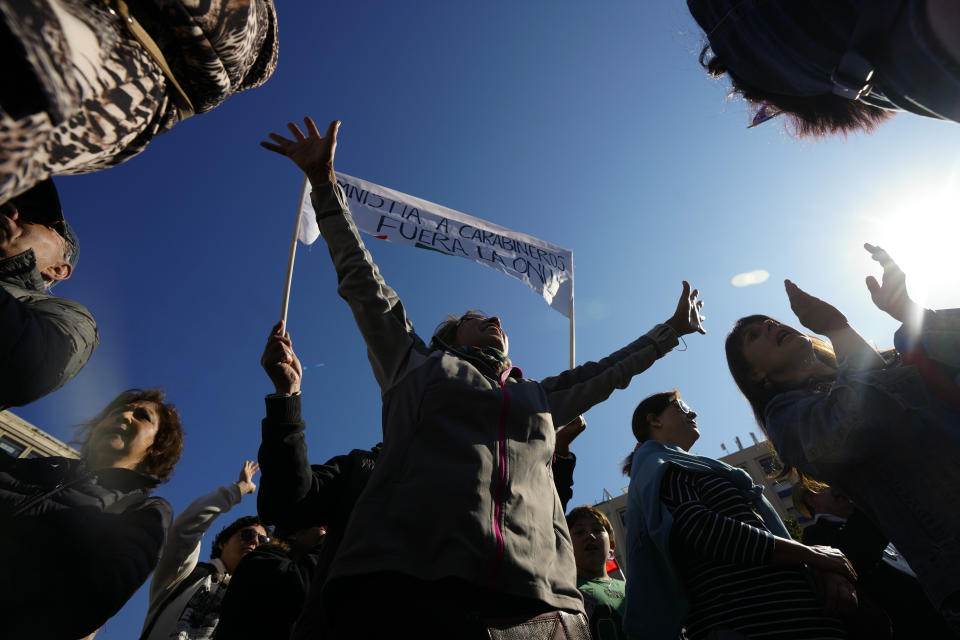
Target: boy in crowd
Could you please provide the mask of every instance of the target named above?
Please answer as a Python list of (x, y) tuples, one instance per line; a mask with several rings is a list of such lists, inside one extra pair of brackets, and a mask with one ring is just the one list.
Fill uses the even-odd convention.
[(621, 623), (625, 597), (625, 581), (611, 578), (606, 570), (611, 551), (616, 547), (614, 532), (610, 521), (603, 513), (592, 507), (585, 505), (574, 509), (565, 517), (570, 532), (577, 571), (577, 587), (583, 595), (585, 611), (590, 621), (591, 632), (595, 640), (618, 640), (626, 637), (623, 633)]

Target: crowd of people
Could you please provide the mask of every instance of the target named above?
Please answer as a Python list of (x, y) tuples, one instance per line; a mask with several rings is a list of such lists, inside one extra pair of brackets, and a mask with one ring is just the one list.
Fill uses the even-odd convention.
[[(337, 275), (337, 293), (347, 302), (364, 342), (383, 403), (382, 441), (311, 465), (306, 443), (300, 361), (282, 321), (270, 330), (260, 363), (273, 388), (266, 398), (258, 461), (244, 461), (237, 480), (198, 497), (175, 518), (170, 504), (151, 492), (171, 476), (184, 448), (180, 414), (159, 389), (125, 390), (80, 428), (81, 458), (14, 458), (0, 451), (1, 637), (75, 640), (90, 637), (152, 576), (141, 639), (382, 638), (744, 639), (952, 638), (960, 631), (960, 310), (927, 310), (910, 299), (904, 273), (882, 248), (864, 245), (884, 274), (865, 283), (875, 306), (900, 323), (892, 348), (881, 352), (854, 330), (840, 310), (786, 280), (785, 293), (804, 332), (761, 314), (741, 317), (725, 340), (729, 370), (795, 486), (794, 503), (813, 522), (796, 541), (752, 477), (739, 468), (690, 452), (700, 435), (696, 414), (673, 388), (639, 402), (630, 421), (637, 445), (622, 464), (629, 479), (625, 579), (608, 562), (618, 543), (608, 517), (588, 505), (569, 510), (576, 459), (570, 444), (587, 429), (583, 414), (669, 354), (685, 336), (705, 333), (699, 291), (684, 280), (677, 303), (649, 331), (606, 356), (537, 381), (526, 378), (510, 358), (510, 343), (499, 317), (474, 310), (444, 318), (430, 335), (416, 332), (397, 293), (386, 283), (361, 238), (334, 172), (339, 120), (324, 133), (308, 118), (260, 145), (291, 160), (309, 179), (314, 212)], [(0, 102), (0, 408), (25, 405), (60, 388), (81, 370), (100, 340), (88, 309), (49, 292), (76, 267), (79, 248), (50, 176), (96, 170), (124, 161), (182, 118), (214, 108), (230, 94), (266, 82), (277, 62), (276, 14), (271, 0), (207, 3), (41, 0), (0, 3), (6, 69)], [(823, 134), (876, 125), (897, 109), (957, 120), (960, 12), (946, 0), (862, 2), (687, 0), (709, 43), (701, 59), (712, 75), (726, 74), (763, 119), (787, 113), (801, 133)], [(217, 518), (257, 491), (257, 514), (229, 522), (214, 538), (209, 563), (200, 560), (203, 537)]]

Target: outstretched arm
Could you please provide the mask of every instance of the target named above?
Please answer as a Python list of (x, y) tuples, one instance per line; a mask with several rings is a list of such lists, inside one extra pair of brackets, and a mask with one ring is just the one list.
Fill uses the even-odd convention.
[(270, 133), (271, 142), (261, 142), (263, 147), (289, 157), (307, 176), (314, 188), (311, 197), (321, 232), (327, 243), (338, 277), (338, 292), (348, 303), (367, 346), (375, 377), (384, 392), (402, 376), (411, 363), (411, 351), (418, 346), (425, 352), (426, 348), (415, 334), (396, 293), (385, 283), (365, 246), (351, 217), (343, 191), (337, 183), (333, 165), (339, 121), (331, 122), (325, 136), (321, 137), (313, 121), (307, 117), (304, 121), (308, 134), (304, 135), (297, 126), (291, 123), (288, 128), (293, 136), (292, 140)]
[(220, 487), (209, 493), (196, 499), (175, 518), (170, 528), (150, 585), (150, 600), (151, 610), (166, 597), (173, 588), (193, 570), (199, 560), (202, 538), (217, 517), (239, 503), (243, 495), (251, 493), (257, 489), (251, 479), (260, 466), (251, 461), (245, 461), (241, 468), (240, 479), (236, 482)]
[(598, 362), (589, 362), (552, 377), (541, 380), (541, 384), (547, 394), (555, 424), (564, 424), (609, 397), (613, 390), (626, 388), (633, 377), (650, 367), (653, 363), (678, 344), (678, 337), (693, 333), (705, 333), (700, 312), (703, 302), (698, 299), (698, 291), (684, 281), (680, 298), (673, 315), (665, 322), (656, 326), (645, 335)]
[(830, 304), (805, 292), (789, 280), (785, 280), (784, 284), (792, 309), (803, 326), (828, 338), (833, 346), (836, 356), (848, 360), (853, 368), (858, 370), (883, 368), (885, 362), (878, 352), (850, 326), (845, 316)]

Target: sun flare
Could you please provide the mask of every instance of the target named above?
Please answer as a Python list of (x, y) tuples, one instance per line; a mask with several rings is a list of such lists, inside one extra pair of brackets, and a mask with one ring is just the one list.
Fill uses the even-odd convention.
[[(864, 224), (863, 233), (866, 241), (884, 248), (906, 273), (911, 297), (920, 304), (925, 305), (931, 296), (938, 298), (947, 297), (957, 304), (956, 295), (960, 290), (957, 260), (960, 249), (960, 185), (953, 185), (948, 189), (936, 190), (924, 185), (916, 185), (876, 205), (860, 216)], [(878, 266), (872, 273), (879, 278), (881, 272)]]

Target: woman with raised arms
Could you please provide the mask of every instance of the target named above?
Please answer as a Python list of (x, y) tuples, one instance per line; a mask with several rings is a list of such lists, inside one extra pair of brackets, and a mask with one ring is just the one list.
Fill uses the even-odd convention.
[(829, 343), (759, 314), (739, 319), (725, 342), (729, 369), (784, 464), (839, 489), (880, 525), (913, 568), (933, 604), (954, 628), (960, 630), (960, 464), (960, 310), (926, 311), (908, 297), (904, 274), (884, 250), (868, 244), (864, 246), (884, 268), (882, 284), (871, 276), (866, 281), (875, 305), (903, 324), (895, 336), (896, 350), (880, 354), (853, 330), (844, 315), (833, 306), (806, 293), (790, 281), (785, 284), (791, 307), (804, 327), (829, 338)]
[(355, 638), (387, 637), (403, 629), (423, 638), (488, 638), (488, 629), (511, 630), (531, 638), (588, 638), (569, 535), (550, 472), (556, 429), (603, 400), (672, 349), (681, 335), (703, 331), (697, 294), (685, 281), (679, 303), (669, 319), (614, 354), (538, 382), (526, 379), (508, 358), (508, 340), (499, 318), (473, 311), (446, 319), (426, 344), (414, 330), (396, 293), (384, 281), (362, 242), (332, 168), (339, 122), (333, 122), (322, 138), (312, 120), (306, 119), (307, 136), (290, 123), (291, 140), (275, 134), (262, 146), (291, 158), (306, 174), (313, 186), (312, 201), (338, 276), (338, 293), (348, 302), (364, 340), (384, 401), (383, 447), (368, 485), (357, 504), (325, 589), (325, 605), (337, 635)]

